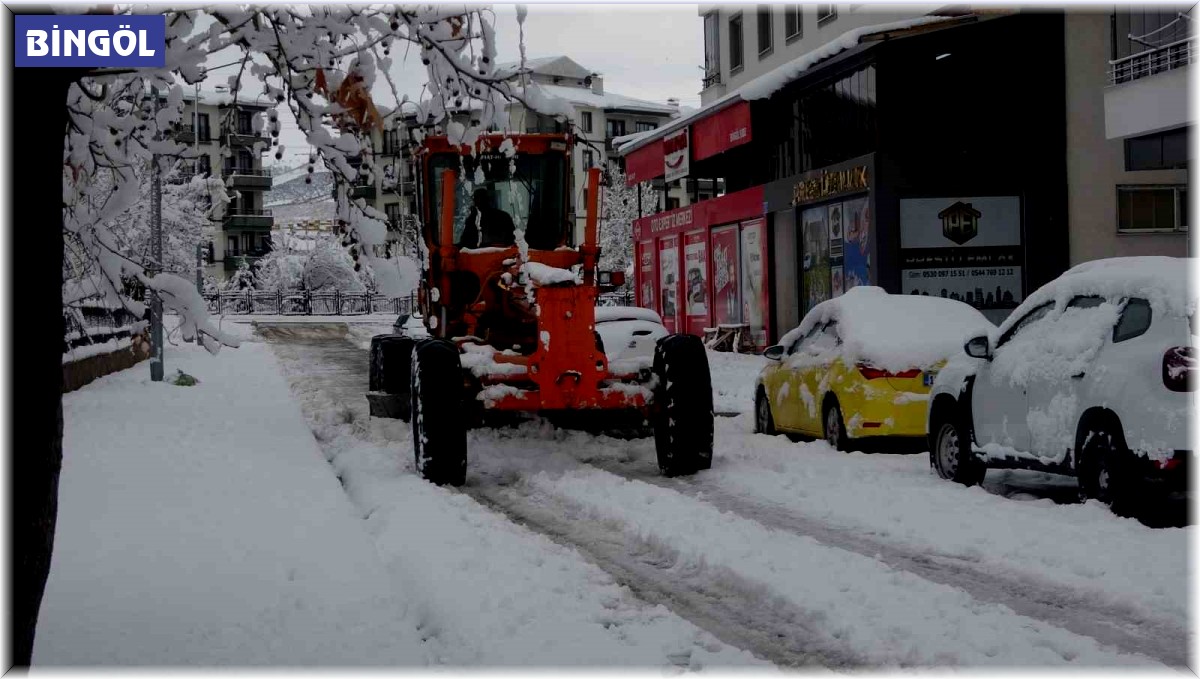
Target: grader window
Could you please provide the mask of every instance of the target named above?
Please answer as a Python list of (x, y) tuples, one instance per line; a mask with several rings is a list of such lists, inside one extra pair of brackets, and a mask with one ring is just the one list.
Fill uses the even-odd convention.
[(566, 188), (565, 157), (559, 154), (538, 155), (520, 154), (511, 159), (501, 154), (484, 153), (473, 157), (454, 154), (436, 154), (428, 161), (431, 177), (429, 199), (430, 211), (426, 221), (434, 242), (438, 245), (442, 187), (442, 170), (453, 169), (457, 175), (454, 232), (455, 243), (461, 243), (469, 224), (477, 224), (470, 216), (475, 209), (476, 195), (490, 208), (501, 210), (510, 217), (516, 230), (524, 231), (526, 241), (531, 249), (552, 250), (562, 245), (571, 245), (572, 229), (568, 228), (566, 209)]

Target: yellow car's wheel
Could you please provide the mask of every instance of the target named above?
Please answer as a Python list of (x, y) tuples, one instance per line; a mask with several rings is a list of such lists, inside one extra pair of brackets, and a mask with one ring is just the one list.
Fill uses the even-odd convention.
[(834, 450), (848, 451), (848, 441), (839, 404), (836, 399), (831, 396), (826, 402), (823, 420), (824, 438)]
[(773, 436), (777, 433), (775, 428), (768, 398), (764, 389), (760, 387), (756, 395), (755, 414), (755, 432)]

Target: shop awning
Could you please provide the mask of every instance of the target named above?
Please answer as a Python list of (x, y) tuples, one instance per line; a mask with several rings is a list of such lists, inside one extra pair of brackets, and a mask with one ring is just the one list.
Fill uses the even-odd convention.
[(638, 149), (626, 156), (626, 182), (629, 187), (664, 175), (664, 155), (663, 142), (660, 137), (649, 144)]
[(702, 160), (751, 141), (751, 125), (750, 104), (745, 101), (739, 101), (730, 106), (698, 120), (692, 124), (692, 160)]

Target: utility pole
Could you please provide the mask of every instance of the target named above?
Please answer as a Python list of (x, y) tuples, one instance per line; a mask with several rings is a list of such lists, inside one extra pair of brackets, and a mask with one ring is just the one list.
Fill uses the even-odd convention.
[[(162, 269), (162, 238), (161, 207), (162, 191), (159, 156), (156, 152), (152, 158), (152, 203), (151, 244), (153, 261), (150, 276), (152, 277)], [(151, 355), (150, 364), (152, 381), (161, 382), (164, 376), (164, 367), (162, 302), (157, 292), (151, 291), (152, 296), (151, 307)], [(158, 113), (159, 103), (157, 87), (152, 87), (151, 91), (154, 102), (154, 112)], [(161, 138), (162, 134), (160, 129), (155, 135)]]

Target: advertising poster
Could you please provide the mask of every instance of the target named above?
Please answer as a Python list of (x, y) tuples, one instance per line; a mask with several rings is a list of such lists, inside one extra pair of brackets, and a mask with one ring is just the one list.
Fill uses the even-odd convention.
[(993, 323), (999, 323), (1016, 307), (1021, 299), (1021, 267), (953, 267), (951, 268), (905, 269), (902, 273), (902, 293), (907, 294), (916, 294), (949, 298), (964, 302), (978, 309)]
[(678, 247), (676, 236), (662, 238), (659, 242), (659, 293), (660, 307), (659, 312), (663, 320), (664, 325), (669, 332), (676, 332), (676, 321), (678, 310)]
[(649, 241), (638, 243), (639, 267), (638, 305), (644, 308), (657, 309), (656, 298), (654, 291), (656, 284), (654, 273), (654, 250), (653, 243)]
[(741, 323), (740, 281), (737, 225), (728, 225), (711, 229), (713, 273), (714, 311), (714, 323), (718, 325), (737, 323)]
[(829, 243), (826, 221), (828, 213), (826, 205), (801, 211), (802, 235), (802, 247), (803, 313), (807, 313), (814, 305), (831, 298), (830, 282)]
[(842, 275), (843, 263), (843, 244), (844, 240), (843, 203), (836, 203), (828, 206), (830, 280), (831, 298), (839, 297), (844, 290)]
[(870, 226), (869, 199), (865, 197), (842, 203), (843, 227), (845, 231), (842, 278), (844, 291), (857, 286), (870, 284), (870, 244), (869, 240)]
[(707, 239), (705, 231), (695, 231), (684, 235), (685, 300), (688, 318), (688, 331), (694, 334), (702, 334), (703, 328), (707, 326), (708, 313)]
[(977, 308), (992, 322), (999, 323), (1023, 300), (1023, 274), (1024, 256), (1021, 237), (1021, 204), (1018, 196), (960, 197), (905, 199), (900, 200), (902, 293), (956, 298)]
[(742, 222), (741, 227), (742, 313), (742, 322), (748, 325), (757, 347), (766, 347), (767, 330), (766, 319), (769, 307), (766, 273), (766, 236), (765, 221), (761, 218)]

